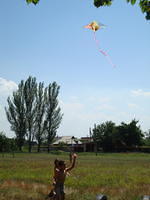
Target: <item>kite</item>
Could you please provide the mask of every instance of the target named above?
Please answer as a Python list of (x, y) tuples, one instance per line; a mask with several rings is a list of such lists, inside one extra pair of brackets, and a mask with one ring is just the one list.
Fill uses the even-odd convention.
[(99, 42), (96, 37), (96, 31), (106, 26), (95, 21), (94, 21), (89, 24), (85, 26), (84, 27), (84, 28), (91, 29), (94, 33), (94, 39), (98, 48), (99, 52), (105, 56), (106, 56), (106, 57), (111, 65), (114, 67), (116, 65), (113, 64), (109, 55), (99, 47)]

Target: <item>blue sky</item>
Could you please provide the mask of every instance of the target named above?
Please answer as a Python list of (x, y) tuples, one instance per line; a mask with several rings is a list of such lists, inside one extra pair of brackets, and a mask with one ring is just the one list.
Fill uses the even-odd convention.
[[(64, 115), (62, 123), (58, 131), (58, 135), (72, 135), (79, 137), (88, 135), (89, 128), (96, 124), (111, 120), (117, 124), (123, 121), (128, 123), (135, 117), (138, 121), (143, 131), (150, 129), (150, 81), (149, 77), (150, 71), (150, 22), (145, 20), (144, 16), (137, 4), (132, 6), (124, 0), (120, 1), (114, 1), (112, 7), (94, 8), (92, 0), (78, 0), (74, 1), (66, 0), (61, 1), (43, 0), (36, 6), (31, 4), (27, 5), (24, 0), (18, 0), (10, 1), (6, 0), (1, 2), (0, 11), (0, 117), (0, 131), (4, 131), (6, 135), (12, 137), (14, 136), (7, 121), (4, 108), (7, 104), (5, 99), (17, 88), (17, 84), (22, 80), (26, 80), (29, 75), (37, 78), (37, 81), (44, 81), (45, 86), (54, 81), (61, 86), (59, 100), (62, 111)], [(112, 67), (104, 55), (99, 53), (94, 40), (93, 32), (83, 27), (94, 20), (103, 23), (106, 27), (96, 32), (96, 36), (99, 41), (100, 46), (104, 51), (108, 52), (116, 67)]]

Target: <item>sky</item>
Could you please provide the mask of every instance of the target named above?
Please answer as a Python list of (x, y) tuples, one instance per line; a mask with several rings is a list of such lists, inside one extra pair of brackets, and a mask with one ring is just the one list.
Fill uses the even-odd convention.
[[(15, 135), (10, 129), (10, 125), (7, 120), (5, 112), (5, 107), (7, 107), (7, 99), (17, 87), (21, 80), (26, 80), (29, 76), (36, 77), (37, 82), (44, 82), (45, 86), (55, 81), (60, 85), (59, 104), (64, 115), (62, 122), (57, 132), (58, 136), (68, 136), (83, 137), (89, 135), (89, 128), (93, 128), (95, 124), (100, 124), (107, 121), (112, 121), (118, 125), (122, 122), (128, 123), (133, 119), (139, 120), (138, 124), (144, 132), (150, 130), (150, 43), (150, 22), (146, 20), (138, 5), (133, 5), (127, 4), (125, 0), (119, 1), (114, 1), (111, 7), (96, 8), (93, 4), (93, 0), (78, 0), (74, 1), (66, 0), (57, 1), (51, 0), (41, 0), (38, 5), (26, 4), (25, 0), (13, 0), (15, 1), (6, 0), (1, 2), (0, 11), (0, 131), (4, 131), (7, 137), (14, 137)], [(96, 32), (96, 37), (99, 42), (99, 46), (110, 55), (112, 62), (117, 66), (113, 67), (108, 61), (107, 58), (99, 52), (94, 39), (94, 35), (92, 31), (83, 27), (93, 21), (93, 19), (105, 25), (105, 28), (101, 29)]]

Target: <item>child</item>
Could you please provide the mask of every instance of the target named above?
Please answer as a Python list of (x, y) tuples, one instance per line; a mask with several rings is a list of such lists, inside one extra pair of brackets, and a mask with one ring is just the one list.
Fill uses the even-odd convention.
[(66, 167), (66, 165), (64, 161), (60, 160), (59, 160), (57, 164), (59, 165), (57, 167), (59, 168), (56, 168), (54, 175), (55, 184), (54, 189), (56, 196), (55, 194), (55, 199), (58, 200), (63, 200), (65, 199), (64, 186), (65, 179), (68, 172), (74, 168), (76, 160), (77, 155), (75, 154), (73, 154), (72, 157), (72, 163), (70, 167)]
[[(53, 177), (53, 188), (45, 199), (52, 198), (50, 199), (55, 199), (56, 194), (54, 188), (55, 190), (55, 186), (56, 182), (55, 177)], [(56, 171), (60, 170), (58, 168), (58, 164), (59, 160), (57, 159), (55, 159), (54, 164), (54, 175), (55, 175)]]

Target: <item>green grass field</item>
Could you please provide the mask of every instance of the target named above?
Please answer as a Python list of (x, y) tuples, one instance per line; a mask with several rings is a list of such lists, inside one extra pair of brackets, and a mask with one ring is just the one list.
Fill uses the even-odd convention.
[[(76, 166), (71, 172), (70, 176), (67, 177), (65, 184), (66, 200), (94, 200), (97, 194), (106, 194), (110, 200), (140, 200), (142, 195), (150, 195), (150, 154), (138, 153), (98, 154), (98, 157), (94, 154), (86, 154), (82, 153), (78, 155)], [(53, 162), (55, 158), (64, 159), (69, 165), (69, 154), (63, 154), (57, 155), (44, 153), (38, 154), (34, 153), (30, 154), (26, 153), (17, 153), (13, 159), (12, 154), (5, 154), (4, 157), (0, 154), (0, 200), (44, 200), (51, 188), (51, 185), (53, 173)]]

